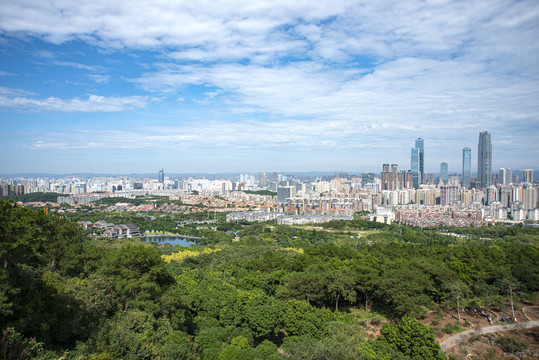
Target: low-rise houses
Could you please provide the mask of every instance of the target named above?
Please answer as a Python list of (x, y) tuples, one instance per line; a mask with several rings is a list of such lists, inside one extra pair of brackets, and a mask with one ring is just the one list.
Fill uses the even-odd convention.
[(97, 221), (93, 223), (89, 221), (80, 221), (76, 223), (85, 230), (90, 229), (102, 230), (104, 235), (113, 239), (118, 238), (130, 238), (140, 236), (139, 228), (135, 225), (131, 223), (127, 224), (122, 224), (116, 225), (112, 223), (108, 223), (105, 221)]
[(423, 226), (427, 227), (444, 225), (442, 226), (472, 227), (485, 226), (487, 223), (483, 216), (481, 210), (467, 209), (458, 209), (448, 206), (435, 206), (413, 205), (396, 206), (395, 213), (395, 221), (402, 224), (412, 226)]

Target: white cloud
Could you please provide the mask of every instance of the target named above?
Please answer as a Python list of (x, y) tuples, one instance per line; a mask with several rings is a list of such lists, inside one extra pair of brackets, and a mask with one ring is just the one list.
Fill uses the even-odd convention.
[(93, 75), (88, 75), (89, 78), (95, 82), (99, 84), (107, 84), (110, 80), (110, 76), (108, 75), (103, 75), (91, 74)]
[(0, 96), (4, 97), (23, 96), (29, 96), (34, 95), (34, 93), (27, 91), (19, 89), (8, 88), (6, 87), (0, 86)]
[(5, 92), (0, 91), (0, 108), (28, 112), (48, 112), (52, 111), (63, 112), (116, 112), (136, 109), (145, 107), (148, 102), (147, 97), (136, 96), (124, 97), (105, 97), (97, 95), (91, 95), (86, 99), (75, 98), (71, 99), (63, 99), (52, 97), (41, 99), (35, 99), (23, 96), (13, 96), (17, 91), (9, 90)]
[[(120, 49), (133, 56), (140, 55), (129, 50), (153, 50), (143, 61), (147, 70), (140, 76), (119, 74), (115, 79), (130, 76), (130, 83), (173, 100), (179, 109), (200, 103), (206, 107), (196, 123), (187, 118), (186, 124), (164, 130), (148, 128), (142, 140), (133, 144), (121, 139), (131, 139), (134, 133), (86, 134), (89, 142), (47, 139), (44, 143), (52, 146), (89, 146), (93, 144), (115, 144), (119, 147), (151, 147), (163, 144), (171, 148), (195, 146), (260, 149), (345, 149), (399, 147), (407, 149), (414, 137), (420, 136), (458, 148), (463, 141), (470, 147), (480, 129), (509, 134), (509, 141), (520, 136), (532, 152), (537, 145), (539, 110), (539, 43), (536, 39), (539, 28), (539, 8), (534, 0), (422, 1), (246, 1), (230, 0), (205, 2), (181, 1), (107, 1), (77, 2), (62, 0), (51, 3), (27, 0), (19, 0), (0, 7), (0, 29), (6, 36), (31, 35), (59, 45), (76, 38), (109, 52)], [(23, 111), (119, 111), (144, 107), (148, 99), (130, 96), (63, 100), (55, 97), (35, 100), (35, 95), (4, 93), (0, 87), (0, 106)], [(99, 73), (105, 69), (89, 62), (62, 61), (54, 64)], [(88, 75), (96, 83), (108, 83), (110, 76)], [(44, 51), (38, 54), (45, 59), (57, 59), (52, 52)], [(107, 69), (122, 65), (109, 63)], [(464, 133), (474, 134), (463, 140)]]
[(104, 70), (103, 67), (99, 66), (93, 66), (74, 62), (66, 61), (56, 61), (52, 64), (59, 66), (65, 66), (74, 68), (82, 70), (86, 70), (94, 72), (100, 72)]

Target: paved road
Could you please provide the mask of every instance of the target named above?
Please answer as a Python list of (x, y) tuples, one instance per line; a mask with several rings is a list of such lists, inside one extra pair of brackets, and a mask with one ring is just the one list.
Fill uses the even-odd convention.
[(487, 327), (482, 328), (478, 330), (470, 330), (462, 332), (451, 337), (440, 344), (442, 350), (445, 351), (460, 343), (464, 342), (474, 335), (481, 335), (489, 333), (511, 330), (520, 329), (526, 329), (535, 327), (539, 327), (539, 321), (530, 321), (526, 322), (503, 325), (495, 325)]

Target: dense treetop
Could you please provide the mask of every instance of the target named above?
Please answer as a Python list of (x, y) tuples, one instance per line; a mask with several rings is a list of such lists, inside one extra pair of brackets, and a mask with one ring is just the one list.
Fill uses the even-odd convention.
[[(507, 298), (507, 284), (511, 284), (520, 299), (532, 298), (539, 287), (538, 229), (497, 227), (463, 230), (475, 236), (467, 240), (453, 238), (436, 229), (422, 230), (357, 220), (346, 222), (331, 222), (316, 228), (283, 226), (272, 224), (215, 224), (209, 227), (188, 226), (180, 230), (196, 232), (203, 237), (195, 247), (184, 248), (144, 243), (138, 240), (87, 239), (73, 221), (61, 216), (24, 208), (5, 201), (0, 203), (0, 324), (3, 330), (0, 353), (6, 359), (26, 358), (111, 359), (211, 359), (431, 359), (442, 358), (431, 328), (415, 321), (428, 311), (454, 307), (455, 284), (462, 284), (463, 303), (477, 307), (497, 307)], [(388, 319), (377, 339), (367, 341), (364, 321), (358, 318), (358, 314), (373, 314)]]

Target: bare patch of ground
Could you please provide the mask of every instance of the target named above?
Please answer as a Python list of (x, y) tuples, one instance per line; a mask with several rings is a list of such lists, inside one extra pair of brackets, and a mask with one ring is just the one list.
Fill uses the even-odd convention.
[[(539, 327), (528, 329), (512, 330), (473, 336), (466, 341), (451, 348), (445, 351), (446, 355), (455, 354), (457, 359), (539, 359)], [(513, 353), (505, 353), (502, 347), (503, 340), (514, 338), (525, 341), (526, 346), (526, 350)]]
[[(444, 344), (444, 350), (447, 355), (453, 354), (458, 359), (539, 359), (539, 328), (537, 324), (539, 319), (539, 306), (520, 304), (515, 304), (515, 316), (518, 322), (512, 325), (506, 321), (501, 321), (502, 316), (506, 319), (513, 316), (508, 302), (503, 310), (495, 310), (485, 309), (492, 319), (491, 325), (486, 317), (482, 316), (480, 312), (468, 311), (461, 312), (461, 321), (462, 333), (448, 334), (442, 331), (447, 324), (457, 324), (457, 314), (455, 310), (451, 309), (442, 314), (431, 312), (421, 321), (435, 329), (436, 339), (440, 344)], [(502, 348), (503, 338), (516, 338), (524, 341), (527, 349), (523, 352), (511, 353), (504, 353)], [(535, 326), (536, 327), (526, 329), (504, 330), (513, 327), (525, 326)]]

